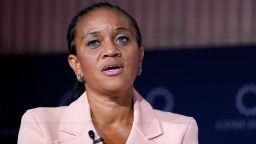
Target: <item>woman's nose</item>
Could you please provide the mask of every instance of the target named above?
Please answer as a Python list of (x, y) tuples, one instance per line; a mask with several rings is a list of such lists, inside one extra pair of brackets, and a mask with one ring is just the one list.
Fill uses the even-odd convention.
[(104, 50), (103, 55), (104, 58), (109, 57), (117, 57), (121, 55), (120, 51), (119, 46), (114, 44), (115, 43), (107, 43), (109, 44), (105, 45), (103, 52)]

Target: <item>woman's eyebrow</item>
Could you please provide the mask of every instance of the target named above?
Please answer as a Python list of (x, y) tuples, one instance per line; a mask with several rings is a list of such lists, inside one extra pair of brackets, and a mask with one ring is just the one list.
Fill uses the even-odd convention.
[(95, 36), (99, 34), (101, 32), (97, 31), (91, 31), (93, 32), (88, 32), (83, 34), (82, 37), (82, 39), (86, 38), (88, 36)]
[(85, 36), (90, 35), (96, 35), (100, 33), (99, 31), (90, 31), (92, 32), (87, 32), (85, 35)]
[(133, 32), (129, 29), (123, 27), (120, 27), (116, 28), (116, 31), (127, 31), (132, 33)]
[[(95, 36), (99, 35), (100, 31), (94, 30), (96, 31), (90, 31), (86, 33), (85, 32), (82, 36), (82, 39), (86, 38), (88, 36)], [(133, 32), (129, 29), (124, 27), (117, 27), (115, 30), (115, 31), (120, 32), (124, 32), (124, 31), (132, 33)]]

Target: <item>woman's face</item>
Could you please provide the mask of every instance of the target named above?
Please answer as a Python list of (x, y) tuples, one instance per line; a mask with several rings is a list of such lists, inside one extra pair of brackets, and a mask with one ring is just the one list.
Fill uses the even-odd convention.
[(130, 89), (132, 89), (134, 81), (138, 71), (139, 67), (141, 67), (144, 54), (144, 48), (138, 48), (136, 37), (136, 33), (135, 29), (132, 25), (128, 18), (116, 10), (112, 9), (104, 8), (99, 8), (90, 12), (84, 16), (80, 19), (76, 28), (77, 32), (75, 40), (75, 44), (76, 48), (77, 56), (71, 55), (69, 57), (69, 62), (75, 73), (83, 76), (86, 83), (86, 90), (92, 90), (98, 93), (109, 93), (113, 94), (125, 92)]

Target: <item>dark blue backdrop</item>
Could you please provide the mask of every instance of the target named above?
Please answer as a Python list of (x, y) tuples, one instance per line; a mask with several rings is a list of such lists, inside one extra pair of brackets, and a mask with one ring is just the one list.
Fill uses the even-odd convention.
[[(243, 46), (239, 47), (230, 47), (186, 50), (152, 51), (146, 52), (143, 67), (143, 74), (136, 80), (135, 85), (136, 89), (156, 108), (167, 111), (170, 111), (186, 115), (192, 116), (198, 121), (200, 143), (205, 144), (225, 144), (229, 143), (236, 144), (255, 144), (256, 123), (256, 50), (253, 46)], [(0, 121), (0, 134), (1, 142), (10, 143), (16, 143), (17, 135), (21, 117), (25, 110), (30, 108), (42, 106), (54, 106), (63, 105), (67, 99), (72, 88), (75, 78), (67, 62), (66, 55), (30, 55), (25, 56), (0, 56), (1, 74)]]

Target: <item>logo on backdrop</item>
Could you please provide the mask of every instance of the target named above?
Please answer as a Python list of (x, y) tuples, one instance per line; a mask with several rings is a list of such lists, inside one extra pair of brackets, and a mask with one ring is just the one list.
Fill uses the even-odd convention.
[[(251, 116), (256, 116), (256, 105), (252, 106), (254, 107), (248, 107), (244, 102), (245, 97), (249, 94), (254, 94), (252, 95), (256, 97), (256, 85), (252, 84), (247, 84), (249, 85), (246, 85), (239, 89), (237, 94), (236, 97), (236, 106), (240, 114), (241, 114), (248, 117)], [(254, 103), (256, 104), (256, 102)]]
[[(245, 84), (245, 85), (238, 89), (238, 91), (235, 97), (235, 106), (234, 106), (243, 117), (238, 119), (239, 118), (233, 119), (235, 118), (224, 119), (220, 119), (215, 122), (215, 129), (221, 131), (225, 131), (238, 130), (236, 131), (243, 130), (256, 130), (256, 117), (255, 119), (256, 113), (256, 101), (254, 102), (254, 106), (247, 106), (245, 102), (245, 100), (248, 96), (252, 96), (256, 97), (256, 85), (254, 84)], [(255, 97), (254, 101), (256, 99)]]
[[(155, 87), (151, 89), (146, 95), (146, 100), (153, 105), (154, 108), (159, 109), (166, 111), (172, 111), (172, 110), (174, 106), (174, 98), (171, 92), (168, 88), (162, 87)], [(161, 100), (161, 101), (158, 100), (162, 99)]]

